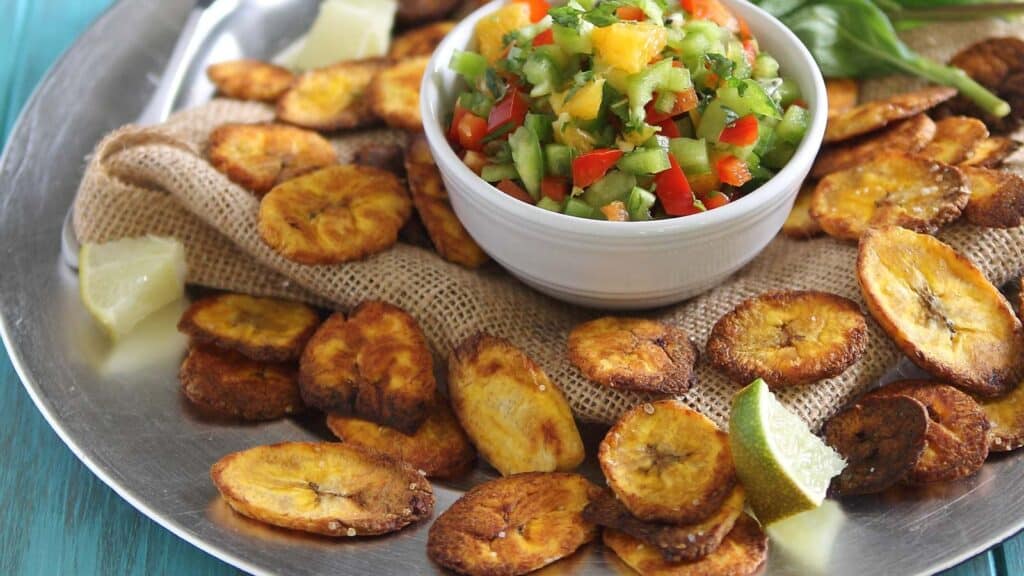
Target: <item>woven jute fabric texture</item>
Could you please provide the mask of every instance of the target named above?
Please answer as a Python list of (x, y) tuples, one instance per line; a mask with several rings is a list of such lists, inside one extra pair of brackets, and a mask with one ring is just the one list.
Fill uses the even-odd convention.
[[(566, 337), (574, 325), (602, 314), (563, 304), (536, 293), (493, 265), (474, 272), (446, 262), (430, 251), (403, 243), (364, 261), (335, 266), (307, 266), (289, 262), (268, 248), (257, 235), (258, 200), (212, 168), (204, 159), (208, 135), (218, 125), (230, 122), (256, 123), (273, 120), (273, 109), (261, 104), (216, 100), (205, 106), (178, 114), (162, 126), (146, 129), (128, 126), (104, 138), (91, 158), (75, 204), (74, 223), (80, 242), (99, 242), (145, 234), (177, 236), (186, 245), (189, 282), (213, 288), (295, 299), (347, 311), (367, 299), (381, 299), (401, 306), (419, 320), (436, 354), (442, 358), (464, 338), (481, 331), (507, 337), (534, 358), (563, 390), (579, 420), (610, 423), (631, 406), (649, 399), (645, 396), (609, 390), (588, 382), (568, 361)], [(692, 301), (647, 314), (682, 327), (702, 350), (714, 322), (743, 300), (769, 290), (812, 289), (836, 293), (863, 304), (855, 276), (856, 246), (827, 238), (798, 242), (779, 237), (756, 260), (719, 287)], [(783, 403), (815, 428), (852, 398), (873, 386), (901, 355), (877, 324), (869, 320), (870, 343), (863, 358), (840, 377), (778, 393)], [(940, 233), (940, 237), (971, 258), (997, 286), (1012, 280), (1024, 267), (1024, 230), (985, 230), (958, 224)], [(944, 60), (963, 45), (985, 37), (1012, 33), (1005, 23), (991, 23), (918, 28), (907, 39), (915, 48)], [(696, 383), (682, 400), (724, 427), (727, 423), (731, 398), (744, 383), (733, 382), (700, 361)], [(366, 142), (404, 142), (403, 134), (381, 129), (334, 138), (341, 162), (350, 161), (356, 148)], [(870, 82), (865, 88), (867, 98), (902, 91), (915, 83), (902, 77)]]

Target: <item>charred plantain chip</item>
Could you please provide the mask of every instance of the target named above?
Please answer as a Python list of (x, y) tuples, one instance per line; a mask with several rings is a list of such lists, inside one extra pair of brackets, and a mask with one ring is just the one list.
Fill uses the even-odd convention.
[(847, 465), (839, 476), (833, 479), (829, 492), (838, 496), (851, 496), (882, 492), (901, 481), (915, 466), (925, 449), (928, 424), (928, 413), (922, 404), (907, 396), (867, 398), (833, 417), (824, 426), (825, 441), (846, 460)]
[(902, 152), (910, 153), (919, 151), (931, 142), (936, 133), (936, 123), (923, 113), (894, 124), (884, 130), (869, 134), (859, 138), (824, 148), (813, 165), (811, 174), (812, 178), (822, 178), (830, 174), (854, 168), (867, 163), (881, 156)]
[(404, 163), (404, 150), (399, 144), (392, 144), (370, 143), (360, 148), (355, 152), (354, 163), (360, 165), (381, 169), (401, 177), (406, 175)]
[(258, 231), (264, 242), (273, 250), (288, 260), (309, 265), (341, 263), (361, 259), (389, 248), (397, 241), (398, 232), (411, 214), (411, 203), (401, 181), (390, 172), (363, 166), (346, 165), (326, 168), (278, 185), (263, 198), (260, 206)]
[(737, 482), (727, 435), (704, 416), (675, 400), (663, 400), (637, 406), (626, 413), (607, 434), (600, 445), (599, 460), (609, 486), (626, 508), (636, 517), (646, 521), (682, 524), (700, 522), (708, 518), (723, 505)]
[(972, 78), (1009, 103), (1012, 112), (1004, 118), (997, 118), (990, 116), (968, 99), (961, 96), (953, 100), (948, 106), (952, 111), (984, 119), (991, 129), (999, 133), (1010, 133), (1020, 126), (1022, 115), (1021, 109), (1024, 104), (1024, 40), (1016, 37), (992, 37), (966, 47), (953, 57), (950, 64), (963, 70)]
[(278, 362), (298, 360), (306, 343), (315, 331), (320, 321), (317, 312), (305, 304), (269, 298), (261, 298), (240, 294), (221, 294), (202, 299), (192, 304), (183, 315), (178, 324), (178, 330), (187, 335), (194, 341), (237, 351), (255, 360)]
[(528, 473), (497, 479), (471, 489), (438, 518), (430, 528), (427, 545), (428, 556), (435, 562), (456, 572), (476, 576), (498, 576), (526, 574), (572, 554), (577, 549), (596, 538), (598, 527), (584, 520), (582, 512), (592, 498), (597, 496), (599, 489), (580, 475), (565, 473)]
[(844, 78), (837, 78), (833, 79), (827, 79), (825, 83), (827, 92), (828, 106), (828, 113), (830, 117), (850, 110), (857, 106), (859, 99), (860, 86), (858, 81), (854, 79)]
[(408, 465), (385, 456), (342, 443), (312, 443), (293, 442), (252, 448), (225, 456), (212, 466), (211, 475), (216, 486), (230, 507), (244, 516), (280, 527), (330, 536), (372, 536), (396, 531), (432, 515), (435, 500), (430, 483)]
[(694, 562), (674, 563), (666, 561), (655, 547), (622, 532), (611, 529), (604, 530), (603, 542), (628, 566), (642, 576), (709, 576), (713, 575), (752, 576), (759, 573), (768, 557), (768, 539), (756, 521), (746, 514), (742, 514), (733, 528), (714, 552)]
[(737, 382), (749, 382), (762, 377), (771, 388), (802, 385), (839, 375), (860, 358), (866, 349), (868, 335), (866, 321), (856, 303), (831, 293), (791, 291), (767, 293), (745, 301), (720, 319), (713, 328), (707, 344), (707, 354), (710, 362)]
[(868, 102), (849, 110), (830, 117), (826, 131), (825, 142), (830, 143), (842, 141), (881, 129), (893, 122), (911, 117), (924, 112), (954, 97), (958, 93), (955, 89), (947, 87), (928, 87), (920, 90), (897, 95), (884, 100)]
[(956, 168), (929, 159), (903, 154), (890, 154), (854, 168), (829, 175), (819, 182), (812, 201), (811, 212), (828, 235), (841, 239), (857, 240), (870, 228), (894, 225), (922, 232), (933, 232), (957, 219), (968, 202), (970, 194), (964, 175)]
[(688, 390), (694, 377), (694, 366), (698, 352), (687, 335), (680, 329), (662, 322), (637, 318), (604, 317), (576, 326), (569, 335), (568, 344), (570, 362), (592, 381), (613, 389), (654, 392), (669, 394), (682, 394)]
[(903, 381), (894, 383), (872, 392), (869, 396), (877, 398), (895, 395), (906, 396), (922, 404), (926, 410), (928, 421), (924, 451), (904, 480), (908, 483), (914, 485), (960, 479), (974, 474), (981, 468), (988, 455), (988, 422), (980, 406), (968, 395), (950, 386), (934, 382), (914, 381)]
[(1009, 394), (995, 398), (977, 400), (990, 425), (989, 438), (989, 452), (1003, 452), (1012, 451), (1024, 446), (1024, 385), (1018, 384)]
[(354, 416), (391, 427), (407, 434), (414, 434), (427, 417), (437, 389), (433, 371), (432, 357), (424, 335), (415, 319), (399, 308), (383, 302), (369, 301), (359, 305), (348, 319), (341, 313), (334, 314), (317, 330), (304, 350), (300, 363), (299, 380), (303, 398), (310, 405), (327, 412)]
[(475, 460), (476, 454), (465, 433), (460, 427), (445, 398), (438, 395), (429, 409), (429, 416), (413, 434), (408, 435), (397, 430), (358, 418), (328, 414), (327, 425), (333, 433), (345, 442), (383, 453), (403, 461), (424, 472), (428, 478), (447, 479), (460, 477), (470, 471)]
[(399, 0), (396, 17), (399, 22), (403, 24), (420, 24), (424, 22), (435, 20), (445, 17), (455, 9), (461, 0)]
[(805, 183), (801, 189), (795, 201), (794, 205), (783, 226), (782, 233), (787, 237), (800, 240), (813, 238), (824, 233), (810, 212), (811, 202), (813, 197), (814, 185)]
[(326, 131), (360, 127), (376, 123), (378, 119), (373, 113), (368, 90), (375, 75), (388, 66), (388, 59), (372, 58), (363, 60), (349, 61), (308, 72), (299, 77), (290, 89), (282, 95), (277, 104), (277, 117), (280, 121), (310, 129)]
[(388, 55), (392, 59), (399, 60), (421, 56), (430, 56), (448, 33), (454, 28), (456, 23), (451, 21), (443, 21), (420, 27), (405, 32), (394, 39), (391, 44)]
[(285, 365), (255, 361), (233, 351), (204, 346), (195, 346), (190, 349), (179, 371), (179, 378), (183, 393), (190, 402), (203, 409), (220, 416), (252, 421), (273, 420), (304, 411), (304, 405), (300, 396), (294, 368)]
[(1024, 224), (1024, 178), (1014, 173), (984, 168), (962, 167), (961, 169), (966, 177), (970, 194), (970, 199), (964, 211), (967, 221), (975, 225), (994, 228), (1014, 228)]
[(429, 60), (429, 56), (421, 56), (401, 61), (379, 72), (372, 81), (369, 91), (372, 108), (375, 114), (381, 118), (391, 127), (412, 131), (422, 130), (422, 119), (420, 111), (420, 85)]
[(221, 94), (232, 99), (274, 102), (290, 88), (295, 78), (291, 71), (285, 68), (257, 60), (243, 59), (213, 64), (207, 68), (207, 76)]
[(1005, 137), (994, 136), (985, 139), (978, 143), (969, 158), (968, 158), (959, 165), (963, 167), (996, 168), (1002, 166), (1005, 161), (1016, 153), (1021, 148), (1021, 142)]
[(337, 163), (336, 153), (330, 142), (314, 132), (289, 126), (269, 124), (227, 124), (219, 127), (211, 134), (208, 152), (209, 161), (218, 171), (226, 175), (230, 180), (261, 197), (278, 184), (318, 169)]
[(971, 156), (975, 148), (990, 135), (984, 123), (978, 119), (962, 116), (953, 116), (941, 120), (936, 123), (935, 137), (920, 151), (920, 155), (941, 162), (954, 165), (962, 162)]
[(568, 404), (561, 392), (534, 361), (523, 352), (504, 339), (482, 334), (467, 339), (453, 351), (449, 360), (449, 391), (454, 412), (478, 451), (493, 467), (506, 476), (522, 472), (568, 471), (576, 468), (584, 460), (584, 447)]
[(970, 261), (936, 238), (897, 227), (889, 227), (868, 232), (860, 243), (858, 261), (858, 276), (861, 292), (871, 314), (902, 351), (921, 368), (974, 394), (993, 397), (1006, 392), (1015, 384), (1022, 352), (1021, 323), (1004, 297)]

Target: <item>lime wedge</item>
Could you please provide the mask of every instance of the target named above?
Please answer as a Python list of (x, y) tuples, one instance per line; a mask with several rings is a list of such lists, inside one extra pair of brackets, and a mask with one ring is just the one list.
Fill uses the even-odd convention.
[(174, 238), (146, 237), (124, 239), (104, 244), (85, 243), (82, 247), (79, 260), (80, 295), (84, 304), (94, 318), (115, 338), (126, 334), (146, 317), (167, 305), (183, 297), (186, 271), (184, 246)]
[(747, 493), (748, 501), (760, 521), (766, 525), (820, 506), (824, 499), (831, 479), (843, 470), (846, 461), (811, 432), (805, 422), (781, 405), (762, 380), (758, 379), (738, 393), (733, 400), (730, 416), (730, 442), (738, 475)]
[(389, 47), (391, 32), (397, 7), (397, 0), (325, 0), (321, 3), (319, 14), (300, 48), (296, 52), (288, 64), (303, 70), (323, 67), (340, 61), (380, 56), (385, 55)]

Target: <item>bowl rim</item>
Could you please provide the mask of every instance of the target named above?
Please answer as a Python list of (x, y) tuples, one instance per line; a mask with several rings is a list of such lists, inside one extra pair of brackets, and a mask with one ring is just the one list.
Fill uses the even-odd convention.
[(796, 62), (784, 62), (785, 69), (805, 68), (810, 71), (812, 93), (803, 97), (811, 104), (812, 120), (807, 133), (788, 164), (770, 180), (739, 200), (717, 209), (689, 216), (639, 222), (613, 222), (580, 218), (546, 210), (508, 196), (470, 170), (458, 156), (448, 141), (439, 116), (433, 111), (447, 109), (440, 89), (441, 75), (448, 73), (450, 54), (457, 49), (464, 49), (467, 40), (458, 41), (461, 37), (472, 38), (472, 30), (480, 19), (499, 8), (508, 0), (494, 0), (469, 14), (445, 37), (431, 57), (422, 81), (420, 103), (425, 135), (441, 172), (467, 189), (480, 189), (486, 193), (465, 195), (464, 199), (482, 208), (500, 211), (526, 227), (572, 237), (586, 236), (603, 239), (648, 239), (653, 236), (677, 236), (704, 235), (710, 228), (722, 230), (755, 219), (778, 204), (789, 199), (793, 183), (805, 179), (822, 144), (827, 122), (827, 99), (824, 79), (813, 57), (797, 36), (776, 18), (746, 0), (721, 0), (740, 13), (752, 28), (763, 36), (765, 27), (771, 28), (781, 43), (789, 43), (795, 50)]

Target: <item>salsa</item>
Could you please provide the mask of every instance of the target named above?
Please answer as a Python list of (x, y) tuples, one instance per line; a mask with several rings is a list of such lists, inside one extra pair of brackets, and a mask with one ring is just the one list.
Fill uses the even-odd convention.
[(754, 190), (787, 164), (804, 136), (811, 117), (794, 81), (780, 76), (778, 61), (761, 49), (746, 24), (717, 0), (572, 0), (562, 6), (551, 6), (544, 0), (515, 0), (480, 20), (475, 29), (476, 50), (455, 52), (450, 65), (467, 83), (454, 106), (448, 137), (468, 166), (504, 193), (540, 208), (582, 218), (627, 221), (686, 216), (719, 208)]

